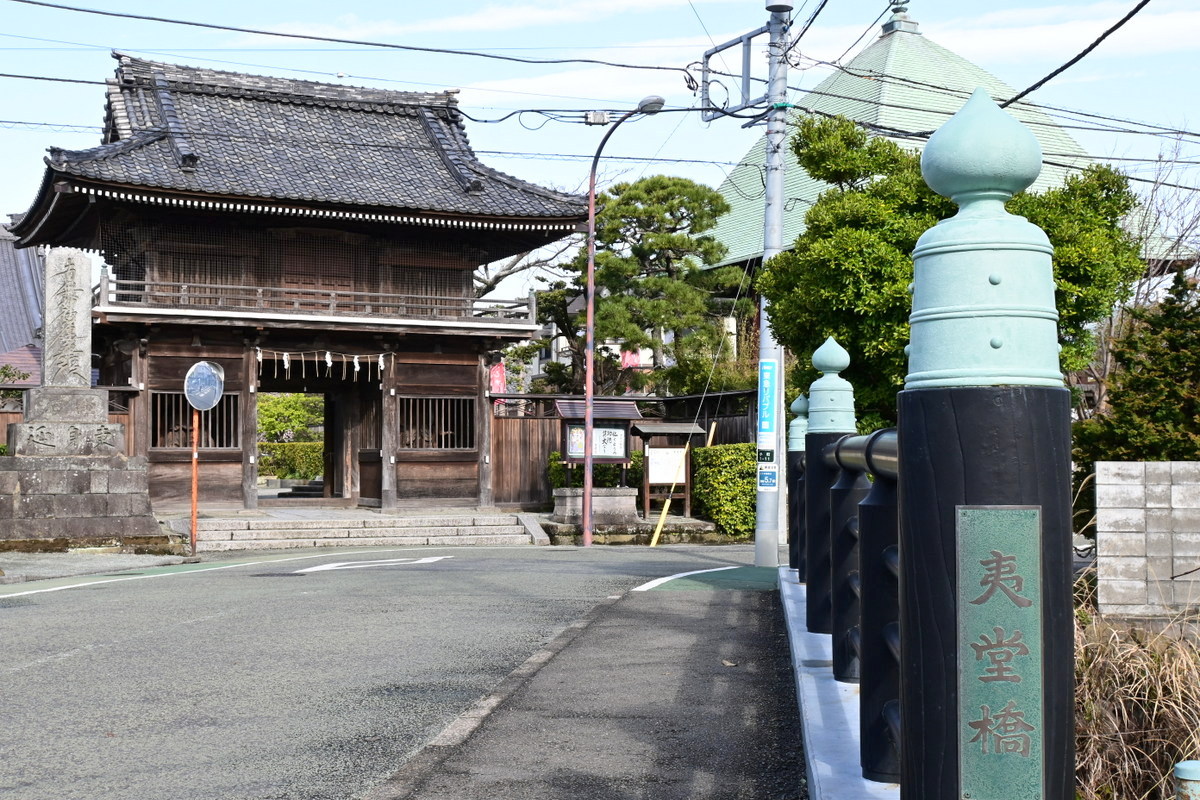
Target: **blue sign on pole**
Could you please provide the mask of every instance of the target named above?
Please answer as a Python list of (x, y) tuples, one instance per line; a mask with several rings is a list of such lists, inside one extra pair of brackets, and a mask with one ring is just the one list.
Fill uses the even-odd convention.
[(757, 471), (757, 479), (758, 483), (757, 490), (761, 492), (774, 492), (778, 491), (778, 465), (770, 463), (759, 463)]
[(758, 378), (758, 408), (757, 445), (759, 449), (776, 449), (777, 415), (776, 403), (778, 362), (774, 360), (760, 360)]

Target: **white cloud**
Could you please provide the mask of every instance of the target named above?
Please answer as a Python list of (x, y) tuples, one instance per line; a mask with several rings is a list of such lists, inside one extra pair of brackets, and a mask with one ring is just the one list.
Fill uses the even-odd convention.
[[(973, 61), (989, 64), (1058, 60), (1064, 61), (1081, 51), (1128, 12), (1128, 8), (1109, 2), (1083, 6), (1053, 6), (1038, 10), (1023, 10), (922, 25), (922, 29), (937, 41)], [(1169, 5), (1161, 11), (1150, 5), (1101, 43), (1087, 58), (1094, 60), (1184, 53), (1200, 51), (1200, 41), (1194, 33), (1200, 29), (1200, 9), (1173, 8)]]
[[(688, 107), (699, 100), (685, 87), (681, 72), (632, 70), (598, 66), (594, 67), (565, 66), (559, 70), (534, 76), (473, 82), (463, 88), (463, 103), (485, 105), (503, 101), (504, 94), (546, 98), (556, 103), (566, 100), (599, 102), (614, 108), (630, 106), (649, 93), (666, 97), (669, 106)], [(709, 37), (701, 35), (624, 43), (628, 47), (586, 53), (588, 58), (619, 63), (633, 62), (653, 66), (680, 67), (698, 62), (703, 53), (714, 45)], [(797, 52), (808, 58), (829, 60), (839, 57), (846, 46), (862, 33), (862, 29), (832, 26), (825, 29), (812, 29)], [(742, 63), (740, 46), (712, 59), (713, 70), (740, 73)], [(766, 78), (766, 36), (755, 41), (751, 72), (754, 78)], [(812, 76), (804, 69), (793, 67), (789, 80), (790, 85), (811, 85), (825, 76), (820, 69)], [(719, 44), (736, 38), (737, 34), (719, 35), (713, 31), (713, 37)], [(736, 79), (718, 78), (733, 91), (739, 91)], [(763, 83), (752, 83), (752, 92), (763, 92)], [(700, 69), (692, 67), (693, 78), (700, 79)]]

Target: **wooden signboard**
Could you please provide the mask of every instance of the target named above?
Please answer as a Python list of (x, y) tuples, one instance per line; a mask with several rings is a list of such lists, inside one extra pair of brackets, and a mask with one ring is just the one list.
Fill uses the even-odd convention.
[(689, 447), (653, 447), (645, 446), (643, 489), (643, 514), (645, 519), (650, 519), (650, 498), (666, 498), (680, 490), (684, 492), (685, 510), (684, 515), (690, 517), (691, 513), (690, 503), (691, 499)]

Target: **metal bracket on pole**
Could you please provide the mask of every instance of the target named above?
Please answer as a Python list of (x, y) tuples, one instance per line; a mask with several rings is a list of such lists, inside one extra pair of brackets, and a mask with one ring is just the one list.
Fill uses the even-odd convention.
[[(767, 25), (717, 46), (705, 52), (702, 59), (701, 100), (701, 118), (705, 121), (712, 121), (726, 114), (735, 112), (759, 105), (769, 98), (766, 93), (751, 100), (750, 91), (751, 51), (751, 40), (770, 31), (772, 26)], [(740, 103), (724, 106), (717, 110), (711, 100), (710, 87), (711, 82), (710, 57), (740, 44), (742, 48), (742, 57), (741, 76), (734, 76), (740, 80), (741, 98)]]

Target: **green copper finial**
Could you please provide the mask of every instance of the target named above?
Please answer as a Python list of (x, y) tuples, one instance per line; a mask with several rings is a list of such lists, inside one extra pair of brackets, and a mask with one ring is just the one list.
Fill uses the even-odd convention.
[(803, 452), (806, 448), (806, 442), (805, 438), (808, 430), (808, 422), (809, 402), (805, 395), (801, 394), (791, 403), (789, 410), (794, 416), (788, 426), (787, 449), (791, 451)]
[(809, 396), (808, 433), (847, 433), (856, 431), (853, 389), (850, 383), (838, 374), (850, 365), (849, 353), (830, 336), (812, 355), (812, 365), (824, 374), (810, 385)]
[(961, 109), (931, 137), (922, 156), (922, 172), (929, 187), (959, 204), (959, 213), (924, 232), (913, 252), (914, 276), (907, 388), (1005, 385), (1062, 386), (1051, 258), (1053, 250), (1044, 232), (1023, 218), (1007, 213), (1004, 203), (1035, 180), (1041, 167), (1041, 151), (1033, 134), (997, 106), (980, 88)]
[(976, 89), (966, 104), (931, 136), (922, 154), (921, 167), (926, 183), (938, 194), (951, 198), (962, 207), (977, 199), (999, 199), (1002, 203), (1032, 184), (1041, 171), (1042, 153), (1038, 141), (1026, 127), (998, 107), (983, 89)]

